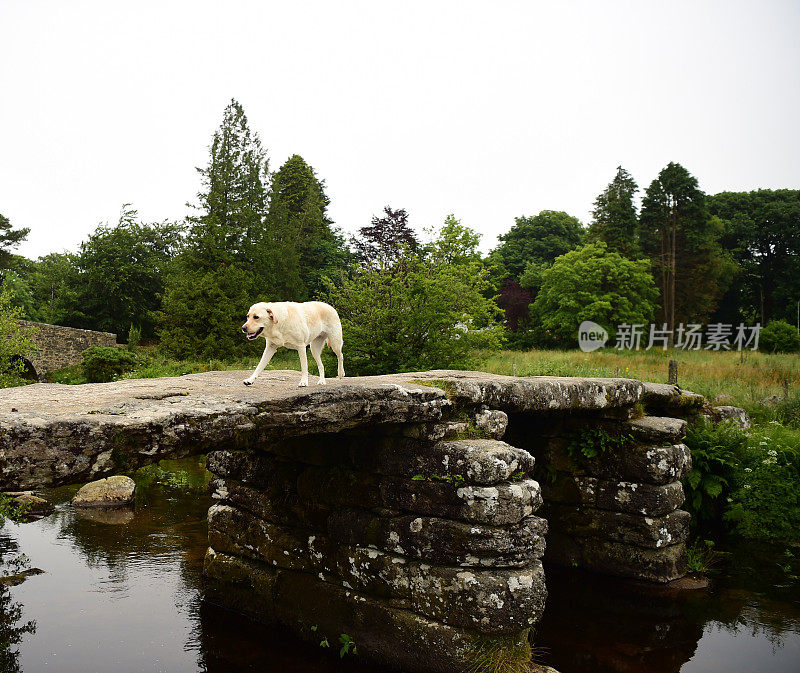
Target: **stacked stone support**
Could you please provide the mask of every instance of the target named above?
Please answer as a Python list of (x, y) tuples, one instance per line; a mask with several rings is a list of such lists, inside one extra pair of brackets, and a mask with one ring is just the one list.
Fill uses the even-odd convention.
[(656, 582), (667, 582), (684, 576), (686, 564), (685, 543), (689, 535), (690, 514), (678, 508), (685, 502), (681, 480), (691, 468), (691, 452), (682, 441), (687, 423), (680, 418), (653, 416), (634, 417), (642, 413), (643, 406), (629, 408), (624, 415), (529, 417), (523, 420), (515, 440), (533, 453), (540, 468), (536, 475), (542, 485), (544, 504), (540, 514), (549, 522), (546, 561), (608, 574)]
[[(209, 546), (204, 570), (209, 598), (265, 621), (284, 625), (311, 643), (336, 642), (343, 633), (355, 642), (361, 658), (398, 668), (422, 671), (463, 671), (489, 648), (522, 663), (531, 656), (527, 633), (543, 612), (546, 592), (541, 560), (548, 523), (534, 514), (542, 503), (539, 484), (531, 478), (534, 462), (530, 454), (500, 441), (507, 421), (504, 413), (482, 410), (465, 421), (387, 427), (383, 433), (320, 434), (277, 444), (274, 450), (223, 450), (208, 455), (216, 503), (209, 512)], [(480, 438), (462, 438), (466, 427)]]

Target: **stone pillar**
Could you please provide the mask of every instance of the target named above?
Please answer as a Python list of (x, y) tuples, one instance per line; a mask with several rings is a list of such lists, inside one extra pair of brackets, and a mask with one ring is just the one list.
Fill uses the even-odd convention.
[(553, 426), (551, 434), (541, 435), (539, 451), (534, 449), (539, 465), (546, 469), (540, 474), (545, 504), (541, 512), (550, 524), (546, 560), (614, 575), (657, 582), (667, 582), (685, 575), (685, 543), (689, 532), (690, 514), (677, 508), (685, 501), (681, 480), (691, 467), (691, 452), (681, 441), (686, 425), (684, 420), (661, 417), (645, 417), (636, 421), (584, 420), (567, 419)]
[(311, 436), (277, 443), (268, 450), (218, 451), (208, 456), (217, 502), (209, 511), (209, 546), (204, 567), (206, 598), (269, 623), (283, 624), (316, 647), (324, 642), (338, 649), (345, 638), (355, 643), (359, 660), (415, 671), (453, 672), (481, 666), (488, 658), (522, 666), (530, 659), (529, 630), (543, 612), (546, 592), (541, 562), (547, 523), (533, 514), (541, 504), (540, 485), (531, 478), (534, 465), (530, 454), (500, 441), (508, 418), (501, 412), (483, 411), (460, 422), (383, 427), (379, 432)]

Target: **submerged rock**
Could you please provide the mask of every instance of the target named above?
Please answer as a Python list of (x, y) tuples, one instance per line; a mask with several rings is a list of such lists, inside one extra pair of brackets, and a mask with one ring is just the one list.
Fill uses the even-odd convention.
[(135, 513), (133, 507), (125, 507), (103, 508), (97, 507), (93, 508), (83, 507), (78, 507), (76, 513), (78, 518), (108, 525), (124, 525), (130, 523), (135, 517)]
[(130, 506), (133, 502), (135, 483), (130, 477), (118, 475), (88, 483), (81, 487), (72, 500), (72, 506), (82, 508), (109, 508)]
[(42, 574), (46, 572), (38, 568), (32, 568), (10, 575), (0, 576), (0, 587), (5, 587), (16, 586), (23, 583), (29, 576)]

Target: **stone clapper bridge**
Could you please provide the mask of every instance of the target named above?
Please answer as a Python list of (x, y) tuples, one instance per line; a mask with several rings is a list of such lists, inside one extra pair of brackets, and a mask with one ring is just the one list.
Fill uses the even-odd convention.
[(529, 632), (542, 615), (547, 594), (543, 560), (661, 584), (683, 576), (689, 514), (679, 509), (685, 498), (680, 481), (690, 467), (690, 452), (682, 442), (687, 418), (702, 411), (705, 399), (674, 386), (623, 379), (533, 377), (519, 378), (474, 372), (442, 371), (332, 380), (325, 387), (297, 388), (298, 372), (271, 371), (246, 388), (242, 372), (217, 372), (76, 386), (41, 384), (0, 391), (0, 491), (88, 481), (169, 458), (206, 453), (216, 502), (208, 512), (209, 546), (204, 565), (206, 599), (269, 623), (281, 624), (316, 646), (325, 635), (335, 643), (345, 633), (358, 645), (358, 658), (409, 671), (478, 671), (486, 661), (525, 662), (530, 658)]

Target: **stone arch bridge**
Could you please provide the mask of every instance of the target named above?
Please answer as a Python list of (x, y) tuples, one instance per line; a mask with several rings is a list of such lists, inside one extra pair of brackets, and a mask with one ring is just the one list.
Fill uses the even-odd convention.
[(325, 386), (297, 389), (298, 372), (268, 371), (249, 388), (241, 385), (246, 372), (213, 372), (176, 377), (73, 386), (38, 384), (0, 391), (0, 491), (92, 480), (167, 458), (207, 452), (216, 502), (209, 511), (209, 545), (204, 566), (205, 598), (264, 622), (281, 624), (316, 647), (322, 634), (349, 634), (358, 645), (360, 659), (410, 671), (448, 673), (472, 669), (487, 653), (513, 662), (530, 656), (529, 633), (541, 616), (546, 597), (545, 561), (646, 582), (667, 583), (685, 574), (688, 521), (681, 480), (690, 468), (690, 453), (682, 440), (688, 419), (707, 410), (704, 398), (673, 386), (620, 379), (533, 377), (517, 378), (473, 372), (443, 371), (332, 380)]
[(116, 334), (29, 321), (20, 319), (19, 324), (27, 328), (35, 328), (33, 335), (33, 340), (39, 350), (25, 361), (25, 373), (27, 377), (43, 381), (47, 372), (80, 363), (83, 351), (92, 346), (117, 346)]

